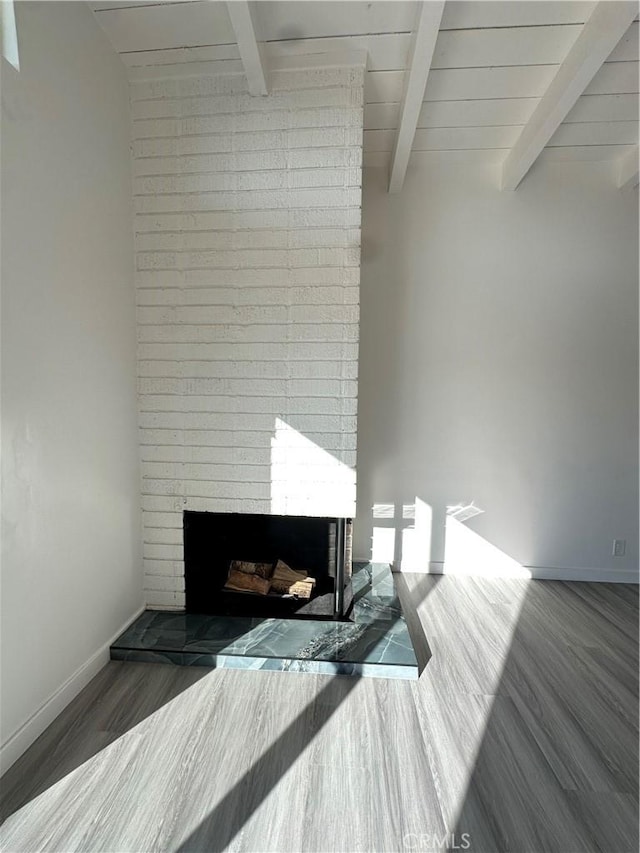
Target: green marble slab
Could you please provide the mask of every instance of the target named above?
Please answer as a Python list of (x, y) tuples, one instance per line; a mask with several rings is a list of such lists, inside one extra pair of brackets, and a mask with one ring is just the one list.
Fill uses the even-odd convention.
[(111, 659), (118, 660), (172, 663), (185, 666), (204, 666), (220, 668), (261, 669), (391, 678), (416, 679), (419, 674), (417, 659), (394, 587), (392, 574), (388, 566), (377, 564), (357, 564), (353, 575), (354, 611), (352, 622), (243, 618), (146, 610), (111, 646)]

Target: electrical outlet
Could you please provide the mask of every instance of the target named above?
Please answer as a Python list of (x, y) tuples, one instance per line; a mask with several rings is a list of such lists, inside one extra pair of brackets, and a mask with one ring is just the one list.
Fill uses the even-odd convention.
[(622, 539), (614, 539), (613, 542), (613, 548), (612, 553), (614, 557), (621, 557), (625, 555), (626, 547), (626, 540)]

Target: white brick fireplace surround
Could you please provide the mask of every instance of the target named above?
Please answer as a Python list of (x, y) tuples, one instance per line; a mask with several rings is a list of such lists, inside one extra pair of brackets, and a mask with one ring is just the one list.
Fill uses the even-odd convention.
[(355, 514), (355, 470), (359, 309), (363, 67), (276, 70), (270, 76), (270, 94), (264, 98), (249, 97), (243, 74), (132, 81), (135, 216), (139, 354), (139, 386), (146, 603), (153, 608), (184, 609), (183, 510), (351, 517)]

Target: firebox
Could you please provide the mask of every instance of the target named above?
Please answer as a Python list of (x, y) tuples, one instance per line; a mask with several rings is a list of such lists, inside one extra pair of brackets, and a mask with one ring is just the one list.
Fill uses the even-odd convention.
[(335, 619), (348, 620), (352, 608), (351, 575), (351, 520), (346, 518), (315, 517), (185, 511), (183, 517), (186, 603), (186, 612), (264, 618)]

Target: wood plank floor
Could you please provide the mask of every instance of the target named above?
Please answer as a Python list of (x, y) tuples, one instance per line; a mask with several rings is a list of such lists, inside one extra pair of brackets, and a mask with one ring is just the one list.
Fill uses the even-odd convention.
[(288, 673), (181, 668), (154, 664), (110, 663), (3, 778), (1, 844), (3, 851), (378, 851), (441, 850), (621, 853), (638, 850), (638, 595), (635, 586), (403, 575), (396, 580), (424, 672), (417, 683)]

